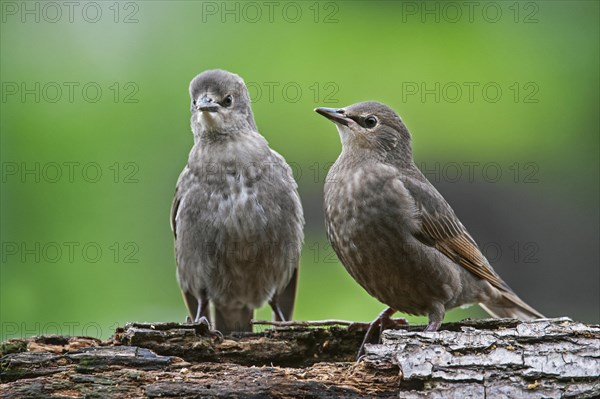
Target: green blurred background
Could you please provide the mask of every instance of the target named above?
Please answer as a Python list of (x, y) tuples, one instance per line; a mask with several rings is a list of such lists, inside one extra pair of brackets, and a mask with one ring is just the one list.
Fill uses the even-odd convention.
[[(339, 107), (366, 100), (379, 100), (395, 108), (412, 131), (416, 161), (451, 204), (498, 271), (520, 296), (547, 316), (564, 316), (595, 323), (600, 322), (599, 221), (599, 2), (475, 2), (471, 3), (366, 1), (340, 2), (220, 2), (164, 1), (55, 3), (3, 1), (1, 31), (1, 258), (0, 307), (3, 339), (36, 334), (67, 333), (108, 337), (117, 325), (130, 321), (182, 321), (187, 314), (177, 286), (169, 212), (175, 183), (191, 147), (188, 83), (197, 74), (209, 68), (223, 68), (243, 76), (249, 87), (258, 129), (294, 168), (307, 221), (295, 318), (372, 320), (384, 306), (364, 292), (343, 269), (326, 243), (322, 210), (322, 191), (325, 173), (341, 149), (335, 126), (311, 110), (317, 106)], [(476, 307), (449, 312), (445, 320), (484, 316), (484, 311)], [(269, 310), (261, 309), (257, 317), (269, 318)], [(420, 324), (426, 319), (410, 316), (409, 321)]]

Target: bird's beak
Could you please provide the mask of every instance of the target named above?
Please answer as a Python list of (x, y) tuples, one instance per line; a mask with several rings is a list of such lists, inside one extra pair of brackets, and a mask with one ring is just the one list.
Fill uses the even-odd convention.
[(206, 95), (202, 97), (197, 101), (196, 108), (201, 111), (210, 112), (217, 112), (218, 108), (221, 106), (210, 97)]
[(315, 108), (314, 111), (324, 116), (332, 121), (337, 124), (342, 124), (340, 125), (348, 126), (350, 119), (345, 114), (345, 109), (341, 109), (327, 108), (321, 107), (319, 108)]

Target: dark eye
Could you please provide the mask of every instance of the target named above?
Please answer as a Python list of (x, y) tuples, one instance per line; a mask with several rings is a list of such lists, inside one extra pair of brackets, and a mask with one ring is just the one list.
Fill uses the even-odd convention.
[(228, 95), (224, 98), (223, 102), (223, 106), (228, 107), (232, 105), (233, 101), (233, 99), (231, 95)]
[(368, 116), (364, 121), (366, 127), (369, 128), (373, 128), (377, 123), (377, 119), (373, 116)]

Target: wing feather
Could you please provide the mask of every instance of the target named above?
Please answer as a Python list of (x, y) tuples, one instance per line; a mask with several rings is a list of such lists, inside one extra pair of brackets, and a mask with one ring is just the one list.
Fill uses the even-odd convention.
[(476, 276), (487, 281), (495, 287), (504, 291), (513, 292), (507, 285), (493, 270), (473, 239), (459, 220), (452, 209), (439, 193), (429, 184), (411, 179), (407, 179), (402, 182), (413, 197), (420, 216), (420, 230), (415, 232), (415, 237), (425, 244), (434, 247), (450, 259), (454, 261)]
[(176, 222), (176, 218), (179, 207), (181, 201), (176, 190), (172, 203), (170, 214), (170, 221), (171, 229), (174, 235), (175, 240), (177, 237)]

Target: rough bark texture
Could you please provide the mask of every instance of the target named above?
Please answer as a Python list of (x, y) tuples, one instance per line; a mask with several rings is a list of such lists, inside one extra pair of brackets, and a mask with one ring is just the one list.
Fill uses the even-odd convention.
[(353, 360), (365, 330), (362, 324), (329, 327), (295, 326), (278, 327), (261, 333), (245, 334), (222, 338), (209, 332), (205, 325), (166, 323), (147, 324), (133, 323), (121, 328), (107, 342), (85, 337), (39, 337), (12, 340), (2, 343), (0, 365), (0, 397), (47, 397), (68, 398), (91, 397), (169, 397), (173, 398), (228, 397), (252, 398), (275, 397), (294, 398), (385, 397), (430, 398), (527, 398), (596, 397), (600, 395), (600, 328), (564, 319), (541, 320), (527, 323), (496, 319), (444, 324), (438, 333), (424, 333), (421, 326), (383, 332), (383, 344), (368, 345), (364, 358), (356, 364)]

